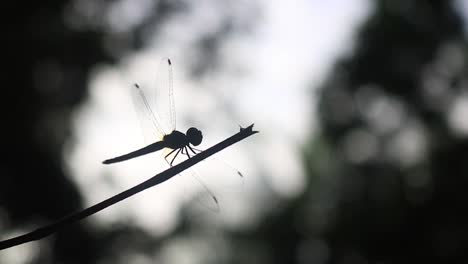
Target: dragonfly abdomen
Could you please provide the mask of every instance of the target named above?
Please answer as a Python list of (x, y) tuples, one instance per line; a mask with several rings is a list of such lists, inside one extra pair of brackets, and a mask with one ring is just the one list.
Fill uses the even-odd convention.
[(132, 152), (113, 158), (103, 161), (103, 164), (109, 164), (123, 161), (138, 157), (144, 155), (154, 152), (158, 151), (168, 146), (165, 145), (167, 145), (165, 141), (158, 141), (147, 146)]

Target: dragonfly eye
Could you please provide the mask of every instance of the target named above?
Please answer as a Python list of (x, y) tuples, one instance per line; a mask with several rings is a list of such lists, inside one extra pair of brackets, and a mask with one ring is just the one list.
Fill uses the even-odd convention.
[(190, 143), (195, 146), (199, 145), (201, 142), (203, 137), (201, 131), (193, 127), (192, 127), (188, 129), (186, 134)]

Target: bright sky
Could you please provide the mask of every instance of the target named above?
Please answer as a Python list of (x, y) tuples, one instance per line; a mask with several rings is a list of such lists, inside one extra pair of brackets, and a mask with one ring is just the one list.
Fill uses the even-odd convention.
[[(202, 147), (206, 148), (236, 132), (239, 124), (245, 126), (255, 122), (255, 127), (260, 133), (222, 152), (219, 156), (243, 172), (245, 177), (241, 190), (227, 191), (235, 195), (223, 194), (220, 200), (221, 213), (217, 214), (207, 211), (206, 216), (219, 218), (224, 224), (231, 225), (254, 223), (259, 211), (265, 207), (264, 202), (271, 193), (268, 188), (280, 197), (291, 197), (300, 193), (304, 180), (299, 148), (315, 126), (315, 100), (313, 90), (322, 81), (334, 60), (351, 49), (356, 28), (367, 16), (371, 9), (367, 0), (297, 1), (258, 1), (261, 13), (252, 35), (234, 35), (223, 43), (221, 50), (222, 64), (230, 66), (208, 74), (198, 82), (189, 78), (187, 60), (197, 36), (216, 29), (225, 14), (214, 11), (217, 1), (205, 0), (199, 3), (193, 12), (169, 21), (158, 38), (158, 45), (123, 58), (119, 65), (96, 67), (89, 84), (90, 98), (76, 113), (74, 128), (76, 143), (68, 148), (68, 165), (76, 183), (81, 187), (89, 206), (143, 181), (161, 171), (161, 164), (155, 164), (155, 160), (163, 160), (156, 154), (113, 165), (101, 165), (102, 160), (132, 151), (144, 145), (141, 129), (133, 108), (128, 90), (133, 82), (144, 83), (154, 81), (160, 58), (171, 57), (174, 67), (174, 83), (178, 128), (183, 131), (193, 125), (202, 129), (206, 140)], [(198, 183), (185, 175), (143, 192), (98, 214), (94, 219), (103, 224), (124, 221), (132, 221), (157, 234), (163, 234), (171, 230), (177, 222), (178, 212), (181, 201), (190, 198), (181, 194)], [(219, 169), (202, 170), (202, 180), (210, 187), (237, 180), (229, 168)], [(121, 16), (130, 22), (144, 16), (138, 8), (124, 8), (132, 13)], [(242, 20), (242, 13), (248, 11), (247, 0), (245, 8), (236, 8), (234, 16)], [(239, 69), (247, 74), (238, 75), (231, 69)], [(223, 107), (228, 102), (230, 106), (228, 113)]]

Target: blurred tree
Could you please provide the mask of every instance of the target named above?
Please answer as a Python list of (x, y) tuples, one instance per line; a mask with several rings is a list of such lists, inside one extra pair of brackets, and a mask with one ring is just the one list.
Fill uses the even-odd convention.
[[(1, 110), (3, 114), (3, 127), (1, 131), (2, 145), (2, 176), (0, 180), (0, 209), (5, 213), (0, 216), (0, 221), (3, 234), (12, 229), (26, 230), (37, 224), (53, 220), (80, 208), (82, 204), (80, 194), (65, 172), (62, 166), (61, 149), (65, 140), (69, 135), (69, 126), (68, 122), (70, 111), (85, 97), (86, 75), (92, 65), (99, 61), (110, 58), (99, 48), (100, 32), (73, 32), (64, 25), (62, 17), (63, 1), (46, 1), (41, 3), (19, 4), (8, 3), (3, 10), (11, 15), (2, 24), (5, 56), (3, 60), (4, 76)], [(44, 263), (54, 260), (70, 263), (90, 263), (90, 259), (95, 257), (98, 245), (89, 228), (83, 225), (75, 225), (67, 231), (56, 235), (51, 251), (43, 249), (43, 254), (35, 261)]]
[[(467, 157), (466, 136), (459, 136), (450, 124), (452, 109), (457, 97), (466, 94), (466, 63), (467, 53), (461, 20), (454, 9), (452, 1), (375, 1), (376, 10), (374, 15), (361, 30), (355, 51), (350, 57), (337, 63), (334, 72), (322, 89), (320, 111), (323, 128), (322, 135), (337, 160), (328, 176), (338, 180), (332, 223), (327, 229), (324, 236), (329, 248), (329, 263), (365, 262), (396, 263), (461, 263), (467, 260), (468, 219), (464, 213), (464, 206), (468, 200), (463, 194), (468, 182), (466, 175), (467, 167), (464, 161)], [(308, 166), (312, 176), (317, 172), (314, 167)]]
[[(3, 172), (0, 181), (0, 234), (9, 236), (14, 229), (23, 233), (83, 207), (81, 195), (63, 166), (62, 151), (65, 141), (73, 137), (70, 128), (71, 112), (86, 98), (88, 75), (95, 65), (101, 63), (115, 63), (130, 52), (153, 44), (151, 37), (157, 36), (162, 24), (173, 16), (186, 13), (195, 6), (189, 1), (147, 1), (143, 3), (125, 1), (85, 0), (73, 0), (67, 1), (49, 0), (35, 3), (11, 2), (4, 3), (2, 11), (12, 16), (5, 16), (2, 30), (5, 55), (2, 61), (4, 66), (2, 103), (3, 127), (0, 133), (2, 140), (2, 158), (0, 162)], [(38, 255), (33, 257), (31, 263), (96, 263), (100, 260), (106, 260), (112, 263), (125, 263), (134, 256), (153, 254), (165, 238), (155, 238), (130, 224), (124, 224), (101, 231), (86, 221), (67, 228), (41, 243)], [(197, 38), (194, 53), (198, 52), (202, 58), (193, 67), (194, 74), (201, 74), (216, 64), (219, 44), (228, 35), (248, 27), (249, 22), (238, 26), (232, 17), (226, 17), (218, 31)], [(124, 16), (133, 3), (133, 8), (143, 14), (140, 18)], [(223, 2), (216, 7), (229, 9), (229, 2)], [(140, 10), (142, 4), (150, 4), (145, 10)]]
[(465, 194), (468, 187), (468, 151), (466, 110), (468, 106), (467, 93), (467, 49), (461, 21), (453, 6), (454, 1), (374, 0), (375, 12), (359, 32), (354, 52), (339, 61), (322, 87), (319, 108), (321, 127), (320, 135), (313, 138), (304, 153), (309, 182), (305, 193), (294, 202), (278, 206), (278, 211), (266, 217), (259, 230), (233, 235), (238, 252), (249, 250), (258, 263), (465, 263), (468, 258), (468, 217), (465, 212), (468, 198)]

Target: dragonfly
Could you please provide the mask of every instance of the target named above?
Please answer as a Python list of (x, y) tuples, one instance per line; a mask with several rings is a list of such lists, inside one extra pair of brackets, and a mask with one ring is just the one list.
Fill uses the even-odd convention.
[[(126, 154), (109, 159), (103, 161), (103, 164), (110, 164), (124, 161), (161, 150), (165, 148), (168, 148), (172, 150), (165, 156), (166, 161), (167, 161), (171, 167), (179, 153), (187, 155), (190, 159), (190, 154), (189, 150), (194, 154), (198, 153), (194, 150), (202, 151), (193, 147), (190, 145), (197, 146), (202, 142), (203, 136), (201, 131), (194, 127), (190, 127), (185, 134), (177, 130), (174, 130), (168, 134), (164, 134), (161, 140), (139, 149)], [(144, 94), (137, 83), (134, 86), (138, 91), (144, 104), (148, 106), (147, 100)], [(175, 154), (169, 163), (167, 158), (172, 155), (175, 151)]]
[[(162, 113), (154, 111), (151, 102), (140, 85), (134, 84), (132, 88), (132, 93), (133, 103), (142, 124), (146, 140), (149, 138), (158, 138), (161, 139), (141, 148), (119, 156), (104, 160), (102, 164), (111, 164), (125, 161), (155, 152), (165, 150), (164, 159), (168, 165), (172, 167), (178, 156), (181, 155), (190, 158), (203, 150), (196, 148), (196, 146), (200, 145), (203, 139), (203, 133), (195, 127), (191, 127), (184, 133), (176, 129), (176, 117), (174, 96), (172, 78), (172, 62), (168, 58), (163, 60), (163, 65), (167, 72), (165, 77), (157, 79), (164, 79), (156, 84), (156, 101), (155, 105), (160, 107), (157, 109), (165, 113), (166, 120), (163, 120)], [(190, 173), (201, 186), (210, 197), (215, 204), (215, 210), (219, 209), (218, 199), (214, 193), (210, 190), (198, 176), (193, 169)], [(232, 170), (237, 174), (237, 178), (243, 178), (243, 174), (233, 167), (226, 163), (227, 167)], [(149, 125), (151, 132), (145, 129)], [(167, 108), (162, 111), (161, 108)]]

